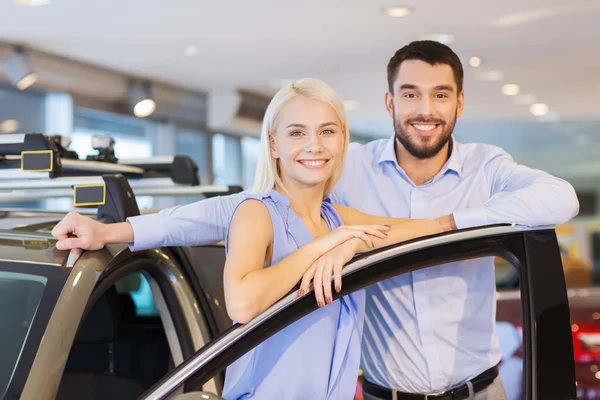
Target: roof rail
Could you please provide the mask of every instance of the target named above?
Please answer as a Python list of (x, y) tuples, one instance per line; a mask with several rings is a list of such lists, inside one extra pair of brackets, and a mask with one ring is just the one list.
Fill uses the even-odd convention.
[(0, 135), (0, 169), (2, 169), (2, 178), (6, 179), (13, 175), (6, 170), (26, 171), (30, 173), (37, 173), (51, 178), (55, 178), (62, 175), (62, 166), (57, 147), (45, 134), (39, 133), (30, 133), (28, 134), (4, 134)]
[[(116, 161), (115, 157), (94, 156), (85, 160), (76, 159), (76, 153), (68, 151), (61, 146), (60, 136), (49, 137), (39, 132), (29, 134), (0, 134), (0, 167), (3, 171), (0, 180), (18, 180), (38, 178), (56, 178), (62, 176), (83, 176), (111, 174), (122, 174), (128, 179), (151, 178), (170, 178), (174, 183), (194, 186), (199, 185), (198, 170), (197, 164), (189, 157), (183, 156), (152, 157), (147, 159), (136, 159)], [(69, 155), (62, 157), (60, 153)]]
[(62, 177), (54, 179), (42, 180), (37, 179), (17, 181), (0, 181), (0, 201), (31, 200), (41, 200), (57, 196), (52, 196), (52, 191), (61, 190), (59, 197), (73, 195), (73, 206), (78, 207), (97, 207), (97, 219), (107, 222), (124, 222), (126, 218), (140, 214), (134, 193), (126, 178), (122, 175), (104, 175), (99, 177)]
[(140, 214), (135, 196), (198, 196), (211, 197), (241, 192), (242, 188), (238, 186), (200, 186), (197, 164), (188, 157), (180, 156), (125, 160), (118, 163), (114, 162), (75, 159), (71, 153), (66, 159), (59, 155), (66, 150), (57, 146), (57, 141), (42, 134), (0, 134), (0, 202), (32, 200), (42, 200), (59, 197), (73, 197), (73, 207), (97, 207), (97, 219), (114, 222), (124, 221), (128, 217)]

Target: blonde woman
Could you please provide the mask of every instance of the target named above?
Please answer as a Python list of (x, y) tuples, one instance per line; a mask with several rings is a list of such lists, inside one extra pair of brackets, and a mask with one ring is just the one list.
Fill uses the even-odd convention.
[(295, 322), (246, 354), (229, 367), (226, 374), (224, 393), (225, 399), (353, 399), (359, 364), (364, 307), (364, 292), (360, 291), (332, 301), (331, 278), (335, 280), (335, 290), (341, 290), (341, 269), (355, 254), (423, 235), (441, 232), (441, 227), (436, 221), (395, 219), (371, 216), (347, 207), (332, 205), (327, 196), (342, 173), (348, 145), (348, 125), (342, 103), (331, 87), (317, 79), (301, 79), (282, 88), (273, 98), (264, 117), (261, 140), (261, 148), (254, 188), (237, 207), (232, 218), (226, 243), (227, 257), (224, 274), (226, 305), (231, 319), (244, 324), (261, 313), (285, 295), (302, 279), (301, 295), (307, 291), (312, 280), (320, 309)]

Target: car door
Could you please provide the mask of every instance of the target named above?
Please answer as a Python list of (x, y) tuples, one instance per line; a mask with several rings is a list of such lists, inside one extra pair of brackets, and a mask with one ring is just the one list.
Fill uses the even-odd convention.
[[(343, 290), (333, 298), (345, 295), (374, 283), (399, 275), (447, 263), (488, 256), (501, 257), (515, 266), (519, 274), (522, 303), (524, 353), (522, 391), (524, 399), (575, 399), (576, 391), (573, 352), (566, 287), (556, 235), (553, 229), (531, 229), (505, 225), (492, 226), (456, 231), (418, 239), (392, 246), (358, 257), (347, 265), (343, 272)], [(318, 308), (311, 292), (297, 299), (297, 287), (292, 292), (248, 324), (242, 325), (236, 324), (192, 356), (144, 394), (141, 398), (154, 400), (169, 398), (173, 392), (183, 387), (189, 398), (196, 398), (192, 392), (201, 390), (202, 385), (248, 351), (288, 325)], [(196, 392), (198, 399), (218, 398), (209, 393)]]

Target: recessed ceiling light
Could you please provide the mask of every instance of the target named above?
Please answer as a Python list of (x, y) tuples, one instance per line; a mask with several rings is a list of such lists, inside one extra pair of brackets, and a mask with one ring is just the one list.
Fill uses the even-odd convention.
[(46, 5), (51, 4), (52, 0), (13, 0), (13, 3), (17, 5), (28, 6), (42, 6)]
[(189, 45), (191, 46), (186, 47), (185, 51), (185, 55), (191, 57), (196, 56), (198, 53), (198, 48), (195, 46)]
[(16, 132), (19, 128), (19, 122), (16, 120), (6, 120), (0, 124), (0, 133), (7, 134)]
[(478, 57), (474, 56), (469, 59), (469, 64), (473, 67), (479, 67), (481, 64), (481, 59)]
[(507, 96), (514, 96), (520, 93), (520, 88), (518, 85), (514, 84), (504, 84), (502, 88), (502, 92)]
[(384, 9), (384, 11), (388, 16), (393, 17), (405, 17), (411, 14), (412, 13), (412, 9), (408, 7), (388, 7)]
[(344, 102), (343, 100), (344, 109), (345, 107), (346, 111), (351, 111), (356, 109), (359, 107), (359, 103), (357, 101), (351, 100), (345, 100)]
[(155, 111), (156, 107), (156, 103), (151, 99), (144, 99), (138, 103), (134, 106), (133, 111), (134, 115), (139, 118), (144, 118), (150, 115)]
[(433, 34), (422, 37), (422, 40), (429, 40), (436, 41), (440, 43), (448, 45), (454, 41), (454, 36), (450, 34)]
[(532, 105), (531, 104), (530, 111), (531, 113), (536, 116), (542, 116), (548, 113), (549, 111), (549, 107), (545, 104), (541, 103), (537, 103)]

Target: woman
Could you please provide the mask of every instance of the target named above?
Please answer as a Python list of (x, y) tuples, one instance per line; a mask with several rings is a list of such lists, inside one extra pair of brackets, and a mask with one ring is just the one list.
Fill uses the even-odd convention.
[(348, 126), (342, 102), (328, 85), (315, 79), (301, 79), (284, 87), (275, 95), (266, 111), (262, 128), (261, 151), (253, 190), (237, 208), (232, 219), (226, 243), (227, 257), (224, 274), (226, 306), (231, 319), (244, 324), (264, 311), (285, 295), (302, 279), (300, 296), (306, 293), (312, 279), (317, 300), (321, 308), (290, 325), (246, 354), (229, 367), (226, 374), (224, 393), (225, 399), (353, 399), (358, 374), (364, 306), (364, 291), (359, 291), (332, 302), (331, 278), (335, 281), (335, 290), (341, 290), (341, 269), (355, 254), (419, 236), (441, 232), (441, 226), (435, 221), (396, 219), (368, 215), (347, 207), (332, 205), (327, 197), (342, 172), (348, 144)]

